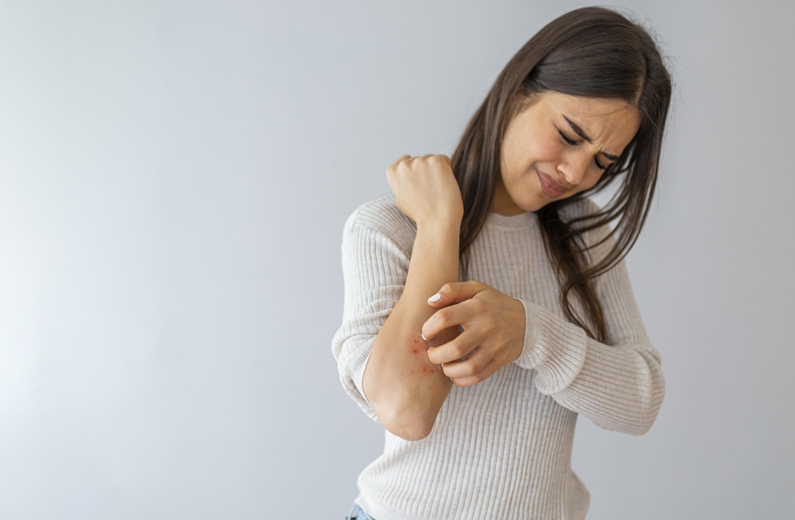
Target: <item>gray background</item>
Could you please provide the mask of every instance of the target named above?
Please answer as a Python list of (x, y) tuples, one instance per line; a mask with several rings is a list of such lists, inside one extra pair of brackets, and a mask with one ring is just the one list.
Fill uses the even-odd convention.
[[(347, 215), (362, 203), (390, 192), (384, 170), (399, 154), (451, 153), (464, 126), (509, 58), (541, 26), (581, 3), (563, 1), (435, 2), (34, 2), (0, 2), (0, 519), (342, 518), (356, 494), (355, 476), (382, 451), (382, 429), (359, 411), (340, 386), (329, 344), (342, 316), (341, 231)], [(572, 465), (593, 495), (589, 519), (706, 519), (791, 518), (795, 505), (792, 313), (795, 308), (793, 174), (795, 2), (686, 2), (632, 1), (621, 3), (656, 29), (671, 60), (677, 85), (657, 197), (644, 233), (626, 261), (650, 337), (662, 355), (668, 391), (654, 428), (641, 438), (599, 429), (583, 417), (579, 422)]]

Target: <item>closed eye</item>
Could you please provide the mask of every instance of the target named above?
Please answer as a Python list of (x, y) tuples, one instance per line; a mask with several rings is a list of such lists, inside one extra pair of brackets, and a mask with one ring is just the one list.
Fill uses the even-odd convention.
[(578, 143), (579, 142), (569, 139), (561, 130), (557, 130), (559, 131), (559, 133), (564, 140), (564, 141), (570, 145), (577, 145)]
[[(559, 128), (558, 130), (560, 135), (566, 143), (573, 146), (579, 144), (579, 143), (580, 142), (569, 139)], [(602, 165), (594, 156), (594, 161), (597, 167), (602, 170), (606, 170), (607, 166)]]

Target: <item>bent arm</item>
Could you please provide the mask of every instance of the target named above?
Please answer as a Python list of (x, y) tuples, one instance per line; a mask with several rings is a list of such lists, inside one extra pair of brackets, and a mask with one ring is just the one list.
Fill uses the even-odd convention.
[(430, 362), (427, 356), (427, 345), (438, 346), (458, 336), (458, 327), (448, 329), (440, 336), (426, 343), (421, 336), (422, 325), (437, 310), (427, 304), (427, 299), (446, 283), (458, 281), (458, 260), (459, 226), (441, 223), (424, 227), (418, 227), (404, 289), (400, 298), (375, 339), (363, 377), (363, 390), (380, 422), (392, 433), (408, 440), (418, 440), (428, 435), (453, 383), (442, 372), (441, 367)]
[[(415, 227), (395, 208), (382, 208), (375, 214), (369, 210), (364, 217), (353, 213), (346, 223), (342, 243), (342, 263), (345, 287), (345, 299), (342, 324), (332, 340), (332, 351), (336, 359), (343, 388), (369, 417), (378, 421), (392, 433), (408, 440), (416, 440), (428, 436), (452, 384), (441, 372), (441, 366), (433, 365), (427, 358), (427, 346), (420, 336), (422, 324), (436, 311), (426, 300), (447, 282), (458, 281), (458, 237), (460, 224)], [(427, 344), (435, 346), (455, 338), (458, 334), (458, 327), (446, 330)]]
[(526, 300), (521, 300), (526, 309), (526, 329), (523, 352), (516, 362), (520, 367), (537, 370), (535, 384), (539, 391), (550, 396), (563, 406), (588, 417), (596, 424), (606, 429), (639, 435), (649, 430), (655, 420), (665, 393), (665, 383), (662, 372), (660, 355), (649, 342), (636, 304), (625, 265), (623, 260), (604, 276), (597, 291), (603, 306), (610, 344), (603, 344), (588, 337), (583, 329)]

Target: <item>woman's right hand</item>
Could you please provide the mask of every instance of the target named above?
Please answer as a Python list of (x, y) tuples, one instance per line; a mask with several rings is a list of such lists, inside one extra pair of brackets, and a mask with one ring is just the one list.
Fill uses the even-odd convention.
[(386, 173), (388, 182), (396, 198), (396, 203), (399, 209), (419, 226), (434, 222), (452, 222), (459, 226), (463, 215), (463, 203), (459, 187), (452, 170), (450, 159), (444, 155), (428, 155), (417, 157), (402, 155), (388, 168)]

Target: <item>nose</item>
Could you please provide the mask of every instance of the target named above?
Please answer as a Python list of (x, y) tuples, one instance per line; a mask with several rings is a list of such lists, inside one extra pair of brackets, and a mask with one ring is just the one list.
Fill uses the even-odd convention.
[(582, 180), (592, 160), (590, 155), (582, 150), (572, 150), (571, 153), (567, 154), (558, 165), (558, 171), (570, 186), (577, 186)]

